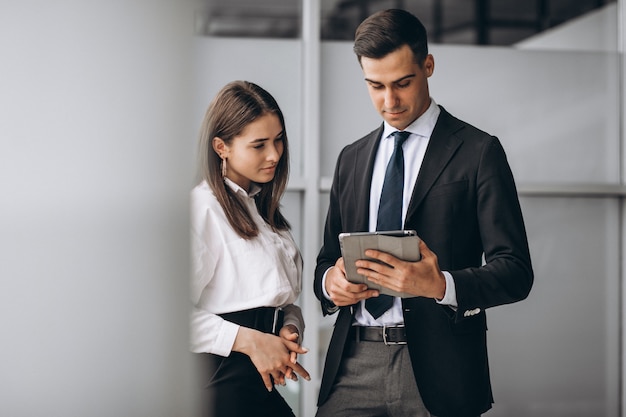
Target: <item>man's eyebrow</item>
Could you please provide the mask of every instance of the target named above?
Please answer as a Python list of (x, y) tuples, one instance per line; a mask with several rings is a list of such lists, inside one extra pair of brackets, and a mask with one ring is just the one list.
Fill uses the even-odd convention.
[[(406, 79), (414, 77), (417, 75), (412, 73), (404, 76), (396, 80), (392, 81), (392, 83), (398, 83)], [(375, 84), (383, 84), (382, 82), (366, 78), (365, 77), (365, 81)]]

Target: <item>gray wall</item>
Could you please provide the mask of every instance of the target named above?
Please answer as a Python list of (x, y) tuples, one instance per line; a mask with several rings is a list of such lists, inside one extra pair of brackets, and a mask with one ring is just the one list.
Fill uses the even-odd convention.
[(186, 1), (61, 1), (0, 2), (0, 258), (0, 415), (16, 417), (49, 416), (191, 416), (187, 335), (188, 235), (188, 192), (191, 181), (194, 148), (188, 139), (196, 132), (190, 112), (193, 8)]

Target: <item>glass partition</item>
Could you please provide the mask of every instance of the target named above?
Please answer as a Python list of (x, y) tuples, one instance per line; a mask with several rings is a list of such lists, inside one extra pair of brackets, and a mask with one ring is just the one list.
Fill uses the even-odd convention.
[(488, 311), (488, 346), (495, 402), (493, 410), (487, 415), (496, 417), (619, 416), (620, 359), (619, 292), (620, 203), (618, 198), (574, 198), (524, 197), (522, 201), (536, 279), (528, 300), (508, 306), (497, 307)]

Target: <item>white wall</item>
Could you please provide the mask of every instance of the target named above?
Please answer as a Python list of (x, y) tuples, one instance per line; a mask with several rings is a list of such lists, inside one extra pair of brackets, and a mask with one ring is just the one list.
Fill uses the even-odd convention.
[(0, 296), (0, 325), (2, 341), (0, 352), (0, 416), (157, 416), (190, 415), (191, 400), (188, 383), (187, 324), (188, 241), (187, 202), (195, 150), (190, 146), (196, 131), (190, 116), (190, 72), (193, 13), (187, 1), (171, 0), (85, 1), (79, 0), (0, 2)]
[(534, 36), (520, 42), (515, 46), (521, 49), (550, 50), (595, 51), (614, 52), (618, 50), (618, 21), (617, 17), (619, 13), (618, 2), (612, 2), (601, 8)]

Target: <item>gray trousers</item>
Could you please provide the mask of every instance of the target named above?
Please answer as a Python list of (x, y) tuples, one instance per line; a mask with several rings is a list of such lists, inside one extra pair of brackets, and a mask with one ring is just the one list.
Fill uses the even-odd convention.
[(415, 381), (408, 350), (407, 345), (386, 345), (381, 342), (355, 341), (348, 341), (347, 351), (344, 355), (335, 383), (328, 399), (317, 411), (316, 417), (434, 417), (424, 406)]

